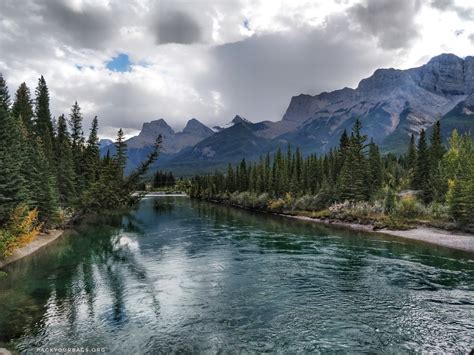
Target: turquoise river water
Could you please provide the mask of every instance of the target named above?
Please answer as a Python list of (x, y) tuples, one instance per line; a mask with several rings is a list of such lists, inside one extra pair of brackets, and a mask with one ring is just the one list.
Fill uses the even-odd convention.
[(311, 353), (315, 352), (386, 353), (442, 352), (467, 354), (474, 346), (474, 255), (397, 238), (330, 228), (311, 223), (196, 201), (183, 197), (145, 198), (136, 209), (126, 214), (103, 218), (84, 224), (33, 255), (4, 268), (8, 276), (0, 278), (0, 346), (20, 352), (33, 352), (45, 347), (79, 347), (102, 348), (114, 354), (195, 353)]

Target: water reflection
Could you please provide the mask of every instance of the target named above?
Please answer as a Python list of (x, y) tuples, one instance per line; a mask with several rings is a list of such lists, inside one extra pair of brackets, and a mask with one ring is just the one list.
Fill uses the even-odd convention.
[(185, 352), (217, 352), (221, 350), (251, 352), (281, 350), (286, 352), (331, 350), (376, 352), (433, 351), (464, 351), (472, 346), (474, 310), (474, 263), (471, 255), (389, 237), (338, 230), (303, 222), (179, 198), (147, 198), (133, 211), (126, 215), (111, 216), (89, 223), (37, 254), (7, 267), (8, 277), (0, 280), (0, 341), (21, 351), (41, 346), (103, 346), (116, 353)]

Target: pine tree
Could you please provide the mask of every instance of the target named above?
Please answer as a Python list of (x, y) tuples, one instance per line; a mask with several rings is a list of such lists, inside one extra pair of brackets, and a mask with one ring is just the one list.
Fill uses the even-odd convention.
[(227, 192), (233, 193), (236, 189), (235, 176), (235, 174), (231, 164), (228, 165), (227, 174), (227, 187), (226, 185)]
[(116, 148), (115, 160), (116, 160), (119, 170), (119, 176), (120, 180), (123, 176), (127, 161), (127, 146), (125, 142), (125, 137), (122, 129), (120, 128), (118, 132), (117, 138), (114, 144)]
[(45, 224), (47, 226), (53, 225), (57, 217), (59, 202), (59, 198), (57, 188), (57, 183), (55, 177), (51, 172), (50, 163), (45, 154), (42, 140), (38, 140), (36, 143), (37, 151), (34, 155), (32, 164), (39, 168), (37, 171), (37, 182), (38, 180), (35, 199), (37, 207), (39, 211), (39, 217)]
[(98, 121), (97, 116), (93, 119), (86, 147), (83, 154), (83, 179), (86, 189), (90, 187), (98, 178), (100, 159), (99, 147), (98, 130)]
[(8, 217), (11, 210), (20, 203), (25, 202), (27, 198), (24, 179), (21, 173), (23, 158), (21, 154), (20, 138), (21, 134), (18, 125), (16, 125), (9, 112), (9, 95), (6, 83), (0, 74), (0, 224), (4, 222)]
[(65, 206), (70, 204), (76, 196), (75, 185), (76, 180), (72, 155), (70, 137), (67, 127), (67, 123), (63, 114), (58, 119), (55, 157), (56, 171), (56, 177), (58, 186), (59, 198), (60, 203)]
[(426, 140), (426, 135), (424, 130), (421, 130), (417, 148), (417, 157), (413, 180), (413, 188), (417, 189), (422, 191), (422, 197), (425, 202), (429, 202), (431, 198), (431, 193), (429, 183), (430, 165), (430, 161), (429, 152)]
[(357, 119), (354, 125), (352, 134), (350, 139), (350, 143), (344, 158), (344, 162), (339, 179), (339, 185), (340, 195), (343, 200), (358, 201), (367, 199), (369, 193), (369, 189), (366, 182), (367, 180), (367, 163), (365, 155), (365, 143), (367, 136), (361, 134), (362, 126), (360, 120)]
[(369, 147), (369, 153), (368, 162), (369, 168), (367, 176), (367, 182), (371, 193), (377, 192), (382, 186), (382, 165), (381, 158), (378, 146), (371, 140)]
[(31, 135), (34, 129), (33, 121), (34, 115), (32, 101), (30, 91), (26, 84), (22, 83), (19, 87), (17, 91), (15, 96), (15, 100), (12, 109), (12, 113), (15, 118), (23, 121), (24, 126)]
[(36, 119), (35, 124), (36, 135), (41, 139), (41, 145), (43, 148), (45, 156), (49, 163), (52, 163), (53, 151), (53, 141), (54, 137), (50, 109), (50, 102), (49, 91), (43, 76), (41, 76), (38, 81), (38, 85), (35, 92), (36, 96), (35, 105), (35, 115)]
[(249, 183), (248, 176), (247, 165), (244, 157), (241, 162), (239, 168), (238, 183), (240, 192), (245, 191), (248, 189), (248, 181)]
[(84, 173), (82, 163), (83, 159), (84, 141), (84, 135), (82, 127), (82, 123), (83, 119), (80, 107), (76, 101), (72, 107), (71, 112), (69, 115), (69, 124), (71, 131), (71, 150), (76, 180), (75, 183), (77, 193), (81, 193), (84, 188), (85, 183), (83, 180), (83, 175)]
[(430, 165), (429, 186), (432, 193), (431, 199), (434, 199), (438, 201), (442, 201), (447, 191), (447, 183), (446, 179), (442, 176), (442, 172), (441, 165), (442, 159), (446, 151), (442, 143), (440, 121), (437, 121), (433, 128), (433, 132), (430, 141), (430, 147), (429, 151), (430, 157)]
[(417, 155), (417, 150), (415, 142), (415, 138), (414, 134), (412, 134), (410, 140), (408, 148), (407, 155), (406, 167), (408, 170), (411, 176), (412, 176), (414, 172), (416, 167)]
[(0, 106), (5, 112), (9, 113), (10, 109), (10, 97), (7, 85), (5, 80), (4, 79), (2, 74), (0, 72)]

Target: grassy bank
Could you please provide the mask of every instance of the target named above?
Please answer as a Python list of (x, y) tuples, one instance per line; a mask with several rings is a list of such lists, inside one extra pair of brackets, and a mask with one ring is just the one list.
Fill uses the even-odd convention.
[(257, 194), (248, 192), (236, 193), (224, 194), (202, 199), (249, 209), (293, 216), (299, 216), (331, 222), (336, 221), (368, 226), (374, 230), (388, 229), (395, 230), (406, 230), (422, 226), (443, 229), (449, 231), (460, 231), (472, 233), (472, 229), (468, 227), (463, 227), (457, 224), (450, 218), (448, 206), (436, 203), (426, 206), (416, 200), (415, 196), (409, 195), (398, 197), (388, 210), (384, 201), (364, 202), (351, 202), (335, 203), (327, 208), (320, 208), (317, 196), (306, 195), (301, 197), (293, 197), (290, 193), (283, 198), (271, 198), (267, 193)]

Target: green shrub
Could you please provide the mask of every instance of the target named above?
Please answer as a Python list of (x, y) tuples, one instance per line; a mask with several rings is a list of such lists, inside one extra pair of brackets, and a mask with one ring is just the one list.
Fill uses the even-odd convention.
[(391, 188), (387, 188), (385, 195), (384, 202), (384, 213), (387, 214), (392, 214), (396, 207), (396, 196), (394, 192)]
[(428, 208), (428, 214), (430, 214), (434, 219), (441, 220), (449, 220), (450, 218), (450, 210), (449, 205), (436, 202), (433, 202)]
[(275, 212), (282, 212), (285, 206), (285, 200), (284, 200), (280, 198), (278, 199), (274, 199), (269, 201), (267, 207), (268, 210)]
[(412, 219), (422, 217), (427, 215), (427, 212), (424, 206), (419, 202), (412, 196), (406, 196), (397, 203), (396, 208), (394, 213), (398, 216), (403, 218)]

